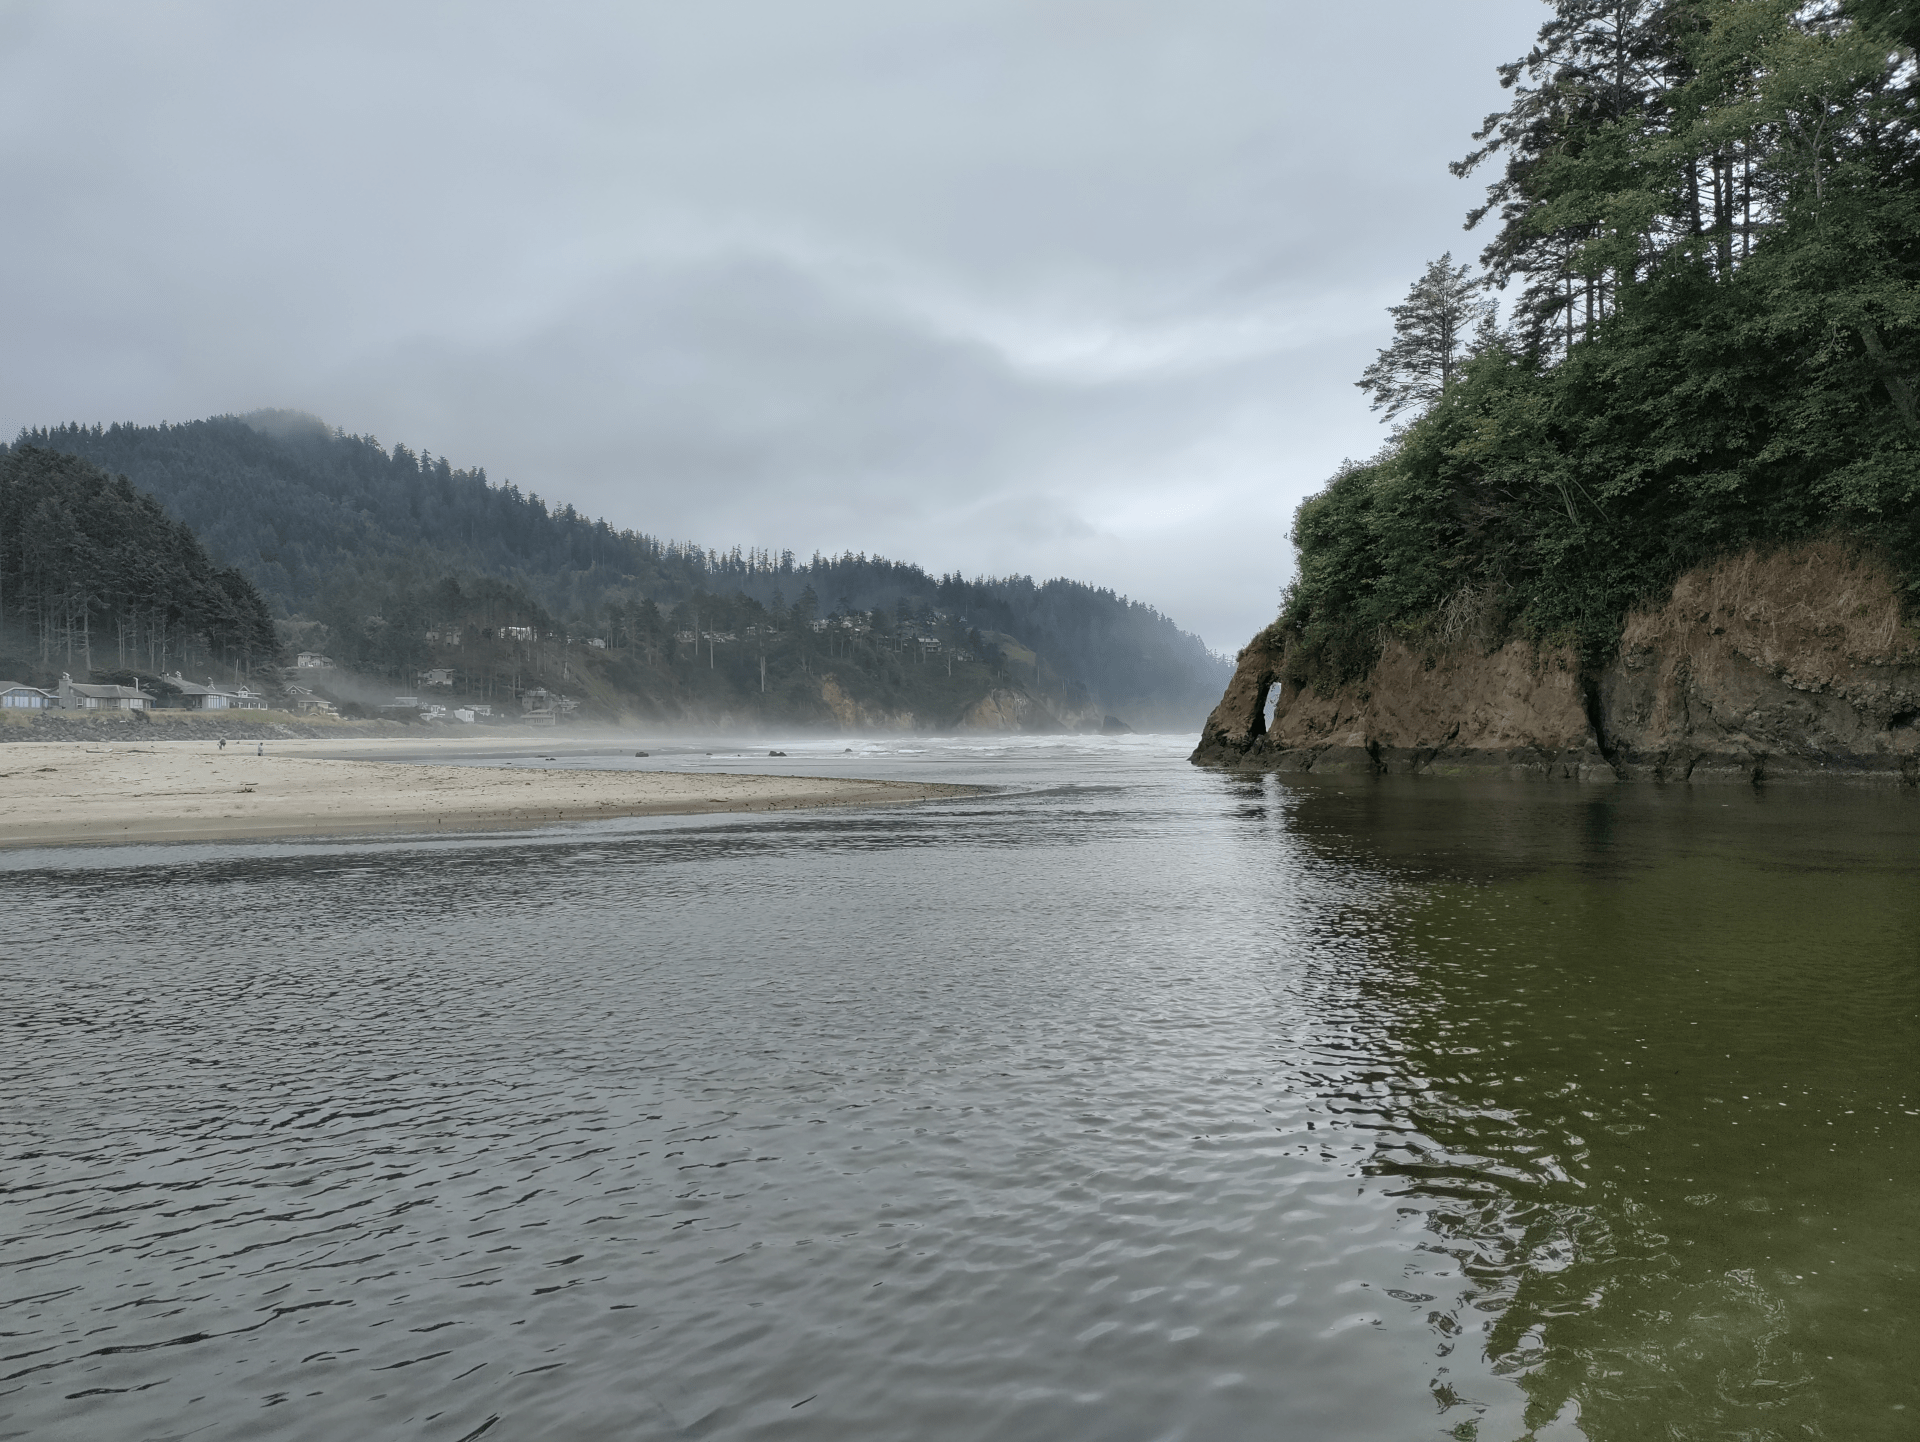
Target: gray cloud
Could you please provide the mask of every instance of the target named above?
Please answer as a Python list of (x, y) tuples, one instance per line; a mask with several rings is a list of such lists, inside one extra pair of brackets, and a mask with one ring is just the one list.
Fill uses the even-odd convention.
[(1228, 650), (1273, 614), (1291, 509), (1345, 454), (1372, 451), (1381, 433), (1351, 382), (1382, 337), (1384, 308), (1431, 255), (1474, 248), (1457, 226), (1472, 193), (1443, 168), (1498, 96), (1492, 65), (1524, 48), (1539, 17), (1535, 0), (1400, 0), (1333, 8), (1224, 0), (1181, 7), (1116, 0), (927, 4), (718, 0), (704, 5), (16, 5), (0, 11), (0, 177), (12, 202), (0, 242), (7, 325), (0, 351), (0, 424), (169, 419), (282, 405), (448, 456), (624, 524), (704, 542), (879, 551), (943, 569), (1065, 573), (1140, 596)]

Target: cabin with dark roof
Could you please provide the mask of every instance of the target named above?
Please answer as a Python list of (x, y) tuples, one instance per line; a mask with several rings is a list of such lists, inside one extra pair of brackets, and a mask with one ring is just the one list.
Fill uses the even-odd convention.
[(206, 686), (186, 680), (177, 670), (172, 676), (161, 676), (161, 682), (173, 695), (178, 709), (210, 711), (234, 709), (242, 704), (239, 696), (211, 685), (211, 678)]
[(71, 676), (63, 673), (57, 692), (59, 708), (65, 710), (104, 710), (145, 711), (151, 709), (155, 698), (138, 688), (113, 685), (90, 685), (72, 682)]

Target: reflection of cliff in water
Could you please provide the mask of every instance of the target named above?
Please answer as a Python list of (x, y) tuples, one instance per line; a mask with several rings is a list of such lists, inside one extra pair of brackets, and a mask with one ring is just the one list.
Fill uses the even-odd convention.
[(1431, 1263), (1406, 1282), (1402, 1300), (1427, 1304), (1440, 1358), (1433, 1385), (1445, 1425), (1474, 1436), (1471, 1383), (1450, 1384), (1449, 1358), (1472, 1348), (1525, 1391), (1528, 1427), (1591, 1438), (1897, 1436), (1916, 1405), (1912, 1372), (1896, 1360), (1912, 1343), (1916, 1014), (1920, 913), (1910, 799), (1597, 797), (1419, 785), (1263, 788), (1320, 855), (1379, 868), (1377, 898), (1326, 922), (1364, 947), (1361, 976), (1318, 975), (1329, 1098), (1381, 1137), (1366, 1171), (1399, 1181), (1406, 1208), (1432, 1234)]

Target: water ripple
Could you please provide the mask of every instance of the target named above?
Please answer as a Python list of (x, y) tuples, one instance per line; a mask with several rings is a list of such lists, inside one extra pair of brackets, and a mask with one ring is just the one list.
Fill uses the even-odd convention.
[[(0, 1418), (8, 1435), (39, 1437), (1130, 1437), (1631, 1436), (1656, 1414), (1674, 1437), (1750, 1435), (1780, 1423), (1891, 1437), (1909, 1381), (1849, 1387), (1826, 1355), (1885, 1355), (1902, 1277), (1872, 1279), (1866, 1254), (1912, 1221), (1905, 1065), (1915, 1020), (1912, 812), (1837, 812), (1819, 835), (1850, 864), (1781, 872), (1763, 837), (1632, 803), (1609, 835), (1665, 839), (1652, 866), (1535, 800), (1531, 810), (1307, 788), (1206, 777), (1146, 743), (1122, 751), (900, 758), (941, 779), (1001, 779), (1001, 794), (912, 811), (598, 824), (534, 837), (162, 848), (10, 859), (0, 1099)], [(1704, 894), (1750, 910), (1781, 897), (1720, 947), (1691, 926)], [(1838, 886), (1856, 923), (1824, 943), (1789, 916)], [(1806, 1286), (1813, 1248), (1854, 1253), (1831, 1286)], [(1760, 1064), (1793, 1051), (1790, 1088)]]

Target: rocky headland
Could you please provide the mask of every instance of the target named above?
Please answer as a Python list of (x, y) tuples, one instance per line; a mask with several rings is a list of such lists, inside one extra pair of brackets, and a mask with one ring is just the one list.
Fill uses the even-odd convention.
[(1277, 622), (1246, 647), (1191, 759), (1197, 764), (1298, 773), (1495, 774), (1590, 781), (1757, 782), (1802, 778), (1862, 778), (1920, 784), (1920, 627), (1905, 613), (1891, 568), (1872, 552), (1828, 538), (1765, 554), (1751, 551), (1682, 574), (1664, 605), (1629, 613), (1616, 651), (1603, 665), (1583, 665), (1576, 648), (1472, 633), (1427, 645), (1383, 635), (1377, 661), (1364, 677), (1326, 686), (1289, 681), (1287, 630)]

